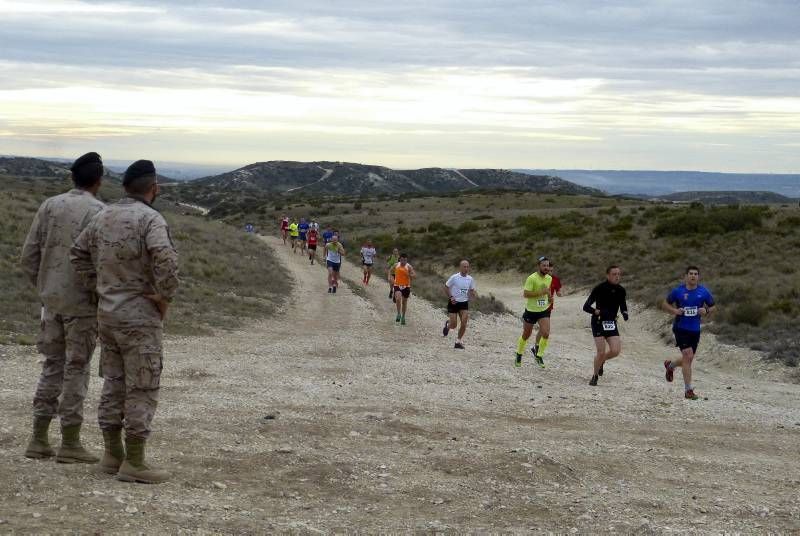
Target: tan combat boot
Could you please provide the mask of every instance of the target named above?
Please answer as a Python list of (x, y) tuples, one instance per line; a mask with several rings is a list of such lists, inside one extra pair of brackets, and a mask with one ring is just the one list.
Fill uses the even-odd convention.
[(34, 417), (33, 424), (33, 433), (24, 455), (29, 458), (38, 459), (53, 457), (55, 453), (49, 444), (48, 437), (48, 433), (51, 417)]
[(57, 453), (56, 461), (62, 463), (97, 463), (100, 459), (89, 452), (81, 445), (80, 438), (80, 433), (81, 425), (72, 425), (70, 426), (62, 426), (62, 443)]
[(149, 468), (144, 462), (146, 440), (140, 438), (126, 437), (126, 456), (117, 474), (117, 479), (126, 482), (136, 482), (150, 484), (157, 484), (167, 481), (170, 477), (168, 472), (161, 470)]
[(99, 466), (100, 471), (109, 474), (116, 474), (125, 458), (125, 452), (121, 436), (121, 429), (107, 431), (103, 431), (103, 436), (105, 449), (104, 454)]

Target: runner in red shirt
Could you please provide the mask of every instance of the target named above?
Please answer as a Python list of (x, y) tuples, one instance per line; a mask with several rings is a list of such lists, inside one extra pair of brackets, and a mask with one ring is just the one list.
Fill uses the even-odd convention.
[(309, 231), (306, 234), (307, 246), (310, 262), (313, 266), (315, 259), (318, 239), (319, 237), (317, 229), (315, 227), (311, 227)]
[(281, 236), (285, 246), (287, 242), (288, 229), (289, 223), (289, 219), (287, 216), (283, 216), (280, 225), (280, 230)]

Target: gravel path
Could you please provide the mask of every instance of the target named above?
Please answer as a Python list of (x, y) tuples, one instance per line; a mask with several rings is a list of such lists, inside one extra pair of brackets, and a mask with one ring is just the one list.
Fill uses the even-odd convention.
[[(577, 294), (558, 301), (547, 370), (540, 370), (528, 360), (520, 370), (513, 367), (513, 347), (521, 325), (514, 316), (481, 317), (471, 324), (463, 353), (452, 349), (453, 338), (442, 339), (443, 311), (412, 296), (407, 327), (396, 326), (388, 289), (379, 275), (364, 289), (357, 267), (346, 263), (342, 273), (348, 281), (336, 295), (327, 295), (324, 270), (270, 237), (264, 242), (274, 248), (296, 284), (282, 313), (237, 332), (202, 338), (169, 338), (162, 393), (149, 453), (154, 463), (174, 471), (174, 480), (159, 486), (128, 485), (85, 467), (27, 460), (21, 455), (29, 433), (30, 399), (39, 366), (33, 348), (0, 347), (2, 374), (0, 389), (0, 533), (87, 532), (110, 533), (225, 533), (381, 531), (512, 531), (549, 530), (568, 533), (791, 532), (800, 531), (800, 388), (748, 359), (744, 352), (703, 340), (696, 389), (709, 400), (683, 401), (679, 372), (673, 385), (664, 382), (661, 361), (674, 351), (644, 327), (657, 318), (643, 313), (623, 327), (624, 354), (608, 366), (598, 388), (587, 386), (593, 346)], [(100, 379), (93, 377), (86, 412), (85, 442), (99, 449), (101, 441), (95, 418)], [(503, 283), (476, 275), (479, 291), (490, 291), (517, 308), (520, 282)]]

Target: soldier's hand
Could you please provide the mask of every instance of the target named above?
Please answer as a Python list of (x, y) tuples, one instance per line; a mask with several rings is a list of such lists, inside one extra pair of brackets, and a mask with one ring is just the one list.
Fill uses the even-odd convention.
[(145, 295), (145, 298), (149, 299), (155, 304), (159, 311), (162, 321), (165, 319), (169, 307), (169, 303), (159, 294), (151, 294), (149, 295)]

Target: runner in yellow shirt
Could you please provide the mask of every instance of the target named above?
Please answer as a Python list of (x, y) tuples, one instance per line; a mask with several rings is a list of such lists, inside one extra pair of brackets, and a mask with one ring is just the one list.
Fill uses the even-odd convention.
[(515, 366), (520, 368), (523, 354), (528, 340), (532, 333), (534, 325), (538, 324), (541, 337), (539, 344), (532, 348), (536, 363), (542, 368), (544, 368), (543, 356), (549, 343), (550, 325), (550, 312), (551, 296), (550, 291), (552, 280), (549, 270), (549, 259), (543, 256), (538, 259), (538, 269), (525, 280), (523, 295), (526, 300), (526, 307), (523, 316), (523, 331), (517, 343)]
[(299, 226), (296, 218), (293, 218), (292, 223), (288, 225), (289, 235), (293, 252), (296, 253), (296, 246), (298, 245), (300, 236), (299, 230)]

